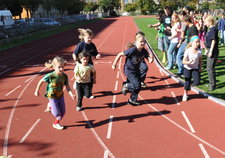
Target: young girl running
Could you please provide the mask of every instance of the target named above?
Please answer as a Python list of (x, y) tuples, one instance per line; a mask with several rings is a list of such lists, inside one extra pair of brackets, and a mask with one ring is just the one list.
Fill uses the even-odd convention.
[[(79, 53), (84, 52), (82, 51), (88, 52), (90, 57), (89, 64), (93, 65), (92, 57), (93, 59), (93, 57), (98, 58), (102, 57), (101, 56), (97, 50), (96, 46), (95, 45), (92, 41), (94, 35), (92, 31), (89, 29), (80, 29), (82, 28), (78, 29), (78, 30), (80, 33), (79, 38), (81, 41), (77, 46), (73, 53), (73, 55), (72, 55), (74, 60), (77, 61), (78, 59), (78, 57)], [(91, 92), (93, 87), (92, 79), (91, 80)], [(93, 99), (94, 97), (94, 95), (93, 97), (91, 93), (90, 99)]]
[(93, 76), (93, 84), (97, 83), (96, 82), (96, 72), (93, 66), (94, 65), (89, 64), (89, 61), (90, 57), (88, 53), (84, 51), (80, 53), (78, 57), (79, 57), (79, 61), (76, 65), (74, 71), (74, 76), (76, 80), (75, 82), (76, 82), (77, 100), (76, 110), (79, 111), (81, 110), (82, 106), (82, 101), (84, 96), (86, 96), (88, 99), (91, 95), (91, 73)]
[(187, 46), (187, 48), (184, 54), (183, 62), (184, 66), (184, 71), (185, 81), (184, 88), (184, 92), (183, 96), (182, 101), (187, 101), (188, 97), (188, 91), (190, 90), (192, 79), (193, 77), (193, 86), (195, 86), (199, 85), (200, 81), (200, 72), (202, 71), (201, 66), (202, 68), (202, 56), (201, 49), (199, 49), (200, 45), (200, 38), (197, 36), (193, 36), (190, 41), (190, 42)]
[(128, 99), (128, 104), (135, 105), (140, 105), (139, 101), (138, 103), (137, 101), (138, 95), (141, 89), (141, 75), (140, 68), (141, 62), (145, 59), (143, 58), (149, 59), (149, 62), (153, 62), (153, 57), (151, 56), (149, 56), (149, 54), (145, 48), (144, 49), (145, 43), (145, 39), (143, 34), (138, 33), (136, 36), (136, 39), (134, 44), (133, 47), (129, 48), (123, 52), (118, 53), (118, 54), (115, 59), (112, 66), (112, 69), (115, 70), (117, 62), (121, 56), (126, 56), (126, 59), (124, 67), (124, 71), (129, 81), (129, 83), (127, 83), (123, 84), (122, 90), (122, 94), (126, 95), (126, 94), (128, 91), (132, 93), (131, 94), (129, 101)]
[(65, 66), (67, 62), (63, 59), (60, 57), (55, 57), (53, 60), (46, 63), (45, 62), (46, 67), (53, 67), (54, 71), (46, 75), (39, 81), (34, 94), (35, 96), (39, 96), (39, 90), (41, 86), (44, 82), (47, 82), (47, 91), (45, 95), (49, 100), (49, 103), (51, 107), (51, 111), (52, 115), (56, 118), (53, 124), (53, 128), (60, 130), (64, 129), (64, 126), (60, 125), (59, 123), (62, 119), (65, 113), (65, 106), (63, 90), (63, 88), (64, 84), (72, 99), (76, 98), (75, 97), (75, 96), (72, 92), (69, 85), (68, 81), (68, 77), (64, 72), (64, 66)]

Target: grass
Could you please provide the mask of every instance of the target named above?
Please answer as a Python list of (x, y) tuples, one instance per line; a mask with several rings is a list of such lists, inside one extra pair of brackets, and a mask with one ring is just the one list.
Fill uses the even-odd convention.
[(65, 25), (58, 27), (56, 27), (51, 30), (45, 30), (34, 33), (29, 33), (31, 34), (27, 35), (20, 39), (14, 40), (10, 42), (2, 44), (0, 48), (0, 51), (20, 45), (26, 43), (39, 39), (53, 35), (68, 30), (75, 28), (80, 27), (87, 24), (92, 23), (99, 20), (100, 19), (93, 19), (95, 20), (81, 21), (77, 22), (77, 23)]
[[(206, 69), (206, 57), (207, 56), (203, 55), (203, 67), (202, 69), (203, 71), (201, 74), (201, 84), (197, 87), (199, 88), (211, 95), (221, 99), (225, 100), (225, 69), (224, 65), (225, 59), (225, 46), (220, 46), (220, 50), (218, 59), (223, 61), (221, 63), (217, 63), (216, 66), (216, 73), (217, 87), (218, 88), (213, 91), (208, 91), (208, 86), (207, 88), (208, 82), (208, 75)], [(139, 18), (135, 19), (135, 23), (138, 25), (139, 29), (145, 33), (147, 41), (148, 41), (160, 60), (162, 59), (162, 54), (160, 50), (158, 50), (157, 41), (155, 37), (156, 37), (157, 31), (153, 28), (148, 28), (147, 25), (150, 24), (154, 24), (158, 22), (159, 21), (155, 18), (150, 17), (146, 17), (144, 18)], [(177, 69), (175, 69), (170, 71), (173, 73), (177, 73)], [(204, 55), (204, 50), (203, 53)]]

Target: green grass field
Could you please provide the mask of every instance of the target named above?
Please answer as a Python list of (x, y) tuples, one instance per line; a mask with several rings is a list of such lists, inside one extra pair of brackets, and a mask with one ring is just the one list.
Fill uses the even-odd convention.
[[(203, 69), (202, 67), (203, 72), (201, 74), (201, 84), (197, 87), (210, 94), (218, 98), (225, 100), (225, 68), (224, 64), (225, 60), (225, 46), (220, 46), (220, 51), (218, 59), (223, 61), (221, 62), (223, 63), (217, 63), (216, 66), (216, 71), (217, 89), (213, 91), (210, 91), (209, 93), (208, 89), (207, 84), (208, 86), (208, 75), (206, 69), (206, 57), (207, 56), (203, 55)], [(155, 18), (151, 18), (147, 17), (149, 18), (139, 18), (135, 19), (135, 23), (137, 24), (141, 31), (142, 31), (146, 34), (146, 38), (155, 52), (158, 56), (161, 61), (162, 57), (162, 54), (160, 50), (158, 50), (157, 41), (155, 37), (156, 37), (157, 31), (153, 28), (148, 28), (147, 25), (150, 24), (154, 24), (158, 22), (159, 21)], [(175, 69), (170, 71), (173, 73), (175, 73), (178, 71)], [(204, 50), (203, 53), (204, 55)]]

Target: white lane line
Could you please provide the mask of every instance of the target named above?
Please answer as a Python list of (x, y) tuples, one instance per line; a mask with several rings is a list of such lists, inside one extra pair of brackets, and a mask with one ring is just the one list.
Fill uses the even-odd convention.
[(117, 80), (119, 77), (119, 73), (121, 72), (117, 71)]
[(169, 84), (167, 80), (164, 80), (167, 85), (168, 87), (169, 85)]
[(118, 69), (121, 70), (122, 58), (121, 56), (120, 59)]
[(111, 114), (109, 121), (108, 130), (107, 135), (107, 139), (110, 139), (111, 137), (112, 130), (113, 116)]
[(27, 79), (24, 83), (26, 83), (32, 79), (33, 78), (37, 76), (36, 74), (35, 76), (33, 76)]
[(96, 64), (111, 64), (112, 62), (111, 61), (105, 62), (101, 61), (103, 62), (93, 62)]
[(116, 95), (113, 95), (112, 108), (114, 109), (115, 108), (116, 100)]
[(8, 96), (22, 86), (20, 85), (18, 86), (11, 91), (4, 96)]
[[(16, 108), (16, 107), (18, 104), (27, 88), (35, 78), (33, 78), (33, 79), (28, 82), (28, 83), (22, 90), (14, 104), (10, 114), (9, 117), (7, 124), (4, 138), (3, 151), (3, 156), (7, 156), (8, 154), (8, 149), (9, 135), (12, 122), (13, 118)], [(44, 71), (47, 68), (43, 68), (40, 72)]]
[(174, 92), (172, 91), (171, 93), (175, 100), (177, 105), (181, 105), (180, 104)]
[(42, 119), (38, 119), (32, 126), (29, 130), (20, 141), (19, 143), (23, 143), (30, 134), (35, 127), (40, 121)]
[(161, 69), (159, 69), (159, 71), (161, 75), (161, 76), (165, 76)]
[(118, 87), (118, 80), (117, 82), (116, 80), (115, 85), (114, 91), (117, 91)]
[(214, 150), (221, 154), (221, 155), (225, 156), (225, 151), (223, 151), (220, 149), (211, 144), (203, 139), (199, 137), (191, 132), (187, 130), (183, 127), (171, 119), (161, 112), (156, 108), (144, 100), (144, 98), (142, 98), (139, 94), (139, 98), (145, 102), (147, 106), (148, 106), (152, 109), (160, 114), (161, 116), (174, 125), (178, 128), (185, 132), (185, 133), (189, 135), (195, 139), (201, 142), (209, 147)]
[(81, 113), (84, 119), (87, 123), (89, 127), (90, 130), (99, 143), (105, 151), (108, 151), (110, 157), (115, 158), (115, 157), (111, 152), (107, 146), (106, 146), (97, 133), (94, 129), (89, 121), (89, 120), (86, 115), (84, 111), (81, 111)]
[(97, 46), (97, 50), (100, 50), (98, 49), (102, 46), (112, 33), (117, 27), (116, 27), (114, 28), (110, 31), (110, 32), (104, 39), (101, 43), (101, 44)]
[(210, 157), (202, 144), (199, 144), (199, 146), (201, 150), (204, 155), (205, 158), (210, 158)]
[(192, 125), (184, 111), (181, 111), (182, 114), (184, 118), (190, 129), (192, 133), (195, 133), (195, 131)]
[(105, 150), (104, 153), (104, 157), (102, 158), (108, 158), (109, 151)]

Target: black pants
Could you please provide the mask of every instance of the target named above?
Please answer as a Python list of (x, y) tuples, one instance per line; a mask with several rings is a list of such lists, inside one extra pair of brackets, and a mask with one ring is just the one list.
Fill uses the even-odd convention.
[(76, 82), (77, 98), (77, 105), (75, 106), (80, 107), (82, 107), (82, 101), (84, 96), (86, 96), (88, 99), (91, 95), (91, 85), (93, 85), (89, 82), (90, 83), (80, 83)]
[(211, 88), (215, 88), (216, 86), (216, 73), (215, 69), (217, 57), (217, 54), (216, 56), (211, 58), (207, 57), (207, 68), (209, 83), (209, 87)]
[(198, 69), (193, 69), (189, 70), (185, 68), (184, 69), (185, 82), (184, 89), (186, 90), (190, 90), (190, 88), (192, 81), (192, 77), (193, 79), (193, 85), (195, 86), (199, 85), (200, 81), (200, 74)]

